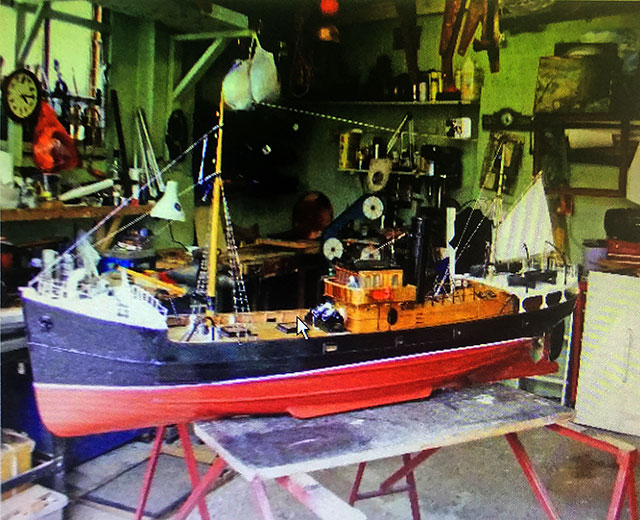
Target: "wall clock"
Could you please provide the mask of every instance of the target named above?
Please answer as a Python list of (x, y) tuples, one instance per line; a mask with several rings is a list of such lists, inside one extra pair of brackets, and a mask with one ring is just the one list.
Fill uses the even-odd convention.
[(11, 119), (19, 123), (25, 122), (38, 114), (40, 106), (41, 96), (42, 92), (40, 83), (36, 76), (30, 71), (25, 69), (18, 69), (7, 76), (2, 83), (2, 100), (3, 108)]

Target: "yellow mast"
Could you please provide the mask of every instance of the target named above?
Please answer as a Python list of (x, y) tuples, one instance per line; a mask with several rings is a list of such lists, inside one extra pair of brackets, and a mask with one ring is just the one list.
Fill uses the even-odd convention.
[[(216, 151), (215, 175), (213, 179), (213, 189), (210, 219), (210, 238), (209, 245), (207, 294), (212, 304), (215, 297), (216, 289), (217, 258), (218, 240), (218, 234), (220, 227), (220, 202), (222, 182), (221, 177), (222, 140), (224, 109), (224, 97), (222, 91), (220, 97), (218, 128), (218, 135)], [(214, 316), (214, 308), (209, 307), (206, 312), (209, 317)]]

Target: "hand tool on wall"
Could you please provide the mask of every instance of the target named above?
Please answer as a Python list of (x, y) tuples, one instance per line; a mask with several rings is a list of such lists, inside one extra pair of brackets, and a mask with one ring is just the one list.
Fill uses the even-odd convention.
[[(499, 43), (500, 39), (499, 24), (499, 9), (498, 0), (470, 0), (467, 8), (467, 0), (446, 0), (439, 51), (442, 58), (443, 90), (447, 92), (454, 90), (453, 65), (453, 55), (457, 45), (459, 55), (465, 55), (468, 48), (477, 30), (478, 25), (482, 24), (481, 40), (475, 39), (472, 46), (476, 52), (486, 50), (489, 56), (490, 70), (494, 73), (499, 71)], [(464, 18), (464, 27), (462, 26)]]
[(467, 16), (461, 33), (457, 51), (459, 55), (464, 56), (466, 53), (476, 33), (479, 24), (482, 23), (485, 27), (487, 16), (487, 0), (471, 0), (467, 10)]
[(113, 110), (118, 139), (120, 167), (119, 176), (123, 189), (125, 197), (131, 197), (132, 193), (132, 184), (129, 175), (129, 168), (126, 150), (126, 146), (124, 136), (120, 114), (120, 110), (117, 91), (115, 90), (111, 90), (111, 102)]
[(499, 44), (500, 38), (499, 25), (498, 0), (485, 0), (486, 6), (486, 17), (483, 21), (481, 40), (475, 40), (473, 45), (474, 51), (486, 50), (488, 54), (491, 73), (499, 72)]
[(138, 107), (137, 112), (137, 122), (140, 134), (141, 144), (141, 148), (143, 155), (143, 159), (149, 167), (152, 175), (151, 184), (155, 184), (159, 192), (164, 192), (165, 188), (165, 184), (162, 178), (159, 174), (160, 170), (156, 158), (151, 141), (144, 113), (142, 109)]
[(443, 23), (441, 33), (440, 52), (442, 63), (443, 87), (443, 92), (452, 92), (456, 90), (454, 79), (453, 66), (453, 59), (465, 12), (466, 0), (446, 0)]

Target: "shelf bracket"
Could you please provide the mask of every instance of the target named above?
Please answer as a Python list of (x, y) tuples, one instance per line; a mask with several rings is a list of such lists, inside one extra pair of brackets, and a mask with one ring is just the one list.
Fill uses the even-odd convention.
[(174, 35), (172, 38), (174, 42), (183, 41), (195, 41), (207, 39), (230, 38), (238, 38), (255, 36), (255, 31), (248, 29), (239, 29), (237, 30), (230, 30), (210, 32), (180, 34)]
[(205, 14), (216, 20), (231, 26), (242, 28), (248, 28), (248, 16), (219, 5), (211, 4), (211, 11)]
[(22, 66), (26, 59), (45, 18), (49, 7), (49, 2), (45, 2), (39, 5), (35, 13), (35, 18), (28, 32), (22, 40), (16, 56), (16, 64)]
[(192, 86), (201, 78), (211, 65), (220, 55), (228, 43), (228, 39), (218, 39), (213, 42), (180, 81), (177, 86), (173, 89), (173, 100), (175, 100), (186, 90), (191, 86)]

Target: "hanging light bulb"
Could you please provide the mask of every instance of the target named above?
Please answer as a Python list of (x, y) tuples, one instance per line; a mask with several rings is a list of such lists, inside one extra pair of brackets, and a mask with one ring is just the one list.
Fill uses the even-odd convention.
[(339, 4), (337, 0), (320, 0), (320, 7), (322, 14), (331, 16), (336, 14), (339, 9)]

